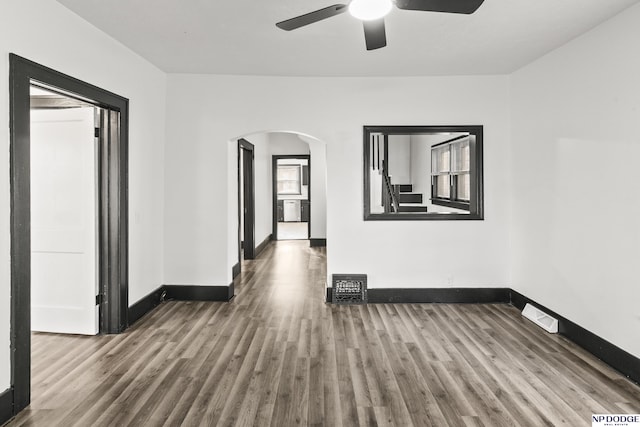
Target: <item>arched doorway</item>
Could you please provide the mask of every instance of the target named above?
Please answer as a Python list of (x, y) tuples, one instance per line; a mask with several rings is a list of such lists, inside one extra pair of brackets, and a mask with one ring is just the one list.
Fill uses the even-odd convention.
[[(299, 167), (301, 184), (307, 172), (308, 199), (312, 201), (307, 212), (298, 211), (301, 219), (309, 217), (306, 239), (310, 246), (326, 246), (326, 144), (318, 139), (303, 133), (291, 131), (260, 131), (247, 133), (231, 140), (229, 149), (238, 154), (230, 157), (229, 167), (237, 172), (238, 180), (229, 180), (229, 193), (238, 195), (237, 217), (229, 217), (229, 228), (238, 230), (238, 236), (229, 236), (229, 246), (231, 253), (237, 253), (232, 269), (233, 279), (240, 273), (247, 242), (244, 233), (253, 226), (254, 243), (249, 249), (256, 257), (276, 237), (277, 215), (277, 197), (274, 197), (273, 156), (288, 156), (301, 157), (308, 156), (309, 160), (308, 168)], [(243, 155), (247, 151), (240, 151), (241, 144), (246, 147), (247, 143), (252, 145), (252, 156), (253, 188), (248, 187), (243, 172)], [(245, 215), (247, 192), (251, 192), (253, 199), (248, 205), (254, 212)], [(248, 225), (244, 222), (247, 218), (255, 223)]]

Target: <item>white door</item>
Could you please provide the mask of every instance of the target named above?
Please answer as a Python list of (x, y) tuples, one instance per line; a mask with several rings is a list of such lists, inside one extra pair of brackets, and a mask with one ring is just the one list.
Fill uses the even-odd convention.
[(96, 298), (98, 287), (97, 251), (98, 215), (97, 143), (94, 137), (94, 107), (50, 110), (31, 110), (31, 308), (32, 330), (48, 332), (95, 335), (99, 332), (99, 313)]

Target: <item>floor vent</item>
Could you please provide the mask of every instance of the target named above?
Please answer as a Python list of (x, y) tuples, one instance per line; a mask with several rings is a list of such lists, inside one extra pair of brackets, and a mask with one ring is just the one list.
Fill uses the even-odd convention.
[(334, 274), (332, 277), (332, 303), (337, 304), (363, 304), (367, 303), (367, 276), (355, 274), (349, 275)]
[(527, 302), (522, 312), (522, 315), (544, 329), (548, 332), (553, 333), (558, 333), (558, 320), (550, 316)]

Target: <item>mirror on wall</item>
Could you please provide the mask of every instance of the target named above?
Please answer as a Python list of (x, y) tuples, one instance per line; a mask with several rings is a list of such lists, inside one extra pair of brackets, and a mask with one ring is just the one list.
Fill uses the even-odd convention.
[(364, 126), (364, 220), (483, 220), (483, 126)]

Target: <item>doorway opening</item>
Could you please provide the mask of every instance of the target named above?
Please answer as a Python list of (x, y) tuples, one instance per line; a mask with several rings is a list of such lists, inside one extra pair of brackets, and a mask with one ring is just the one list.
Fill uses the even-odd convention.
[[(253, 250), (253, 259), (260, 259), (263, 253), (266, 257), (279, 245), (278, 239), (300, 239), (283, 245), (292, 248), (326, 248), (326, 208), (327, 204), (326, 189), (326, 143), (305, 133), (279, 130), (263, 130), (238, 135), (228, 140), (229, 194), (236, 198), (238, 204), (230, 206), (229, 226), (232, 231), (228, 236), (230, 278), (236, 286), (237, 295), (242, 292), (242, 271), (251, 270), (255, 264), (247, 255), (246, 249)], [(278, 200), (277, 165), (278, 158), (292, 166), (289, 171), (292, 177), (287, 184), (284, 174), (281, 177), (281, 187), (288, 185), (288, 194)], [(292, 225), (301, 229), (293, 237), (278, 229), (278, 207), (280, 203), (280, 225)], [(245, 165), (253, 172), (248, 182), (244, 181), (244, 164), (251, 160), (251, 164)], [(294, 202), (288, 204), (287, 217), (285, 222), (285, 198)], [(253, 238), (253, 244), (249, 244), (244, 231)], [(245, 221), (246, 217), (250, 219), (252, 227)], [(252, 157), (243, 157), (250, 152)], [(236, 278), (240, 278), (240, 282), (236, 283)]]
[(273, 201), (273, 232), (274, 240), (306, 240), (310, 238), (311, 228), (311, 185), (310, 174), (311, 160), (310, 155), (272, 155), (272, 167), (273, 183), (272, 187)]
[[(10, 118), (11, 270), (11, 385), (14, 415), (28, 406), (31, 400), (31, 335), (32, 325), (37, 329), (55, 327), (49, 332), (68, 332), (89, 334), (122, 332), (127, 327), (128, 293), (128, 198), (127, 194), (128, 124), (128, 100), (117, 95), (10, 53)], [(70, 272), (73, 279), (85, 284), (80, 291), (66, 289), (46, 304), (52, 296), (50, 289), (39, 289), (38, 285), (68, 285), (69, 277), (62, 276)], [(77, 322), (80, 317), (84, 331), (66, 329), (69, 325)], [(72, 138), (72, 134), (84, 134), (82, 143)], [(60, 307), (76, 308), (61, 314)]]

